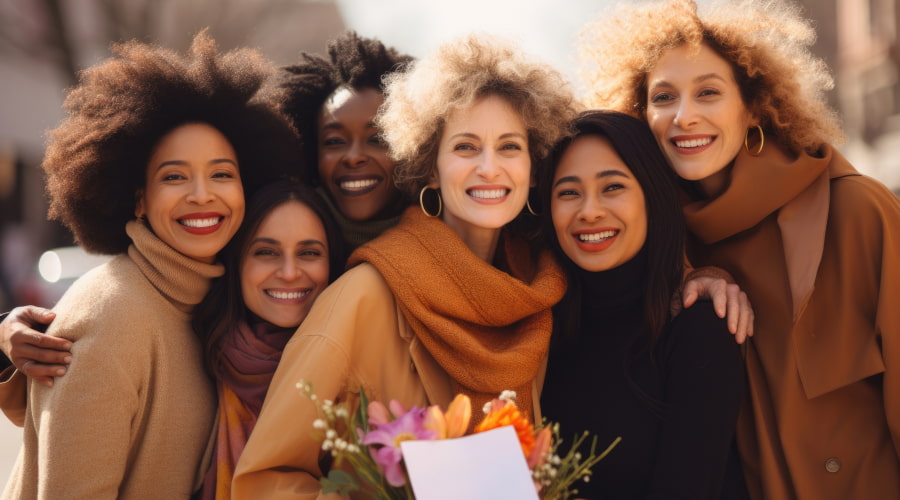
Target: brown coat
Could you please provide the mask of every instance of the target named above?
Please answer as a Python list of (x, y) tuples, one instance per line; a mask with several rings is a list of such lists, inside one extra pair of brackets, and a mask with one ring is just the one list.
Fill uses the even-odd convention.
[(751, 497), (759, 499), (844, 499), (900, 498), (900, 250), (900, 200), (875, 180), (858, 174), (836, 150), (826, 146), (822, 158), (790, 156), (767, 142), (765, 151), (757, 158), (742, 152), (736, 161), (728, 190), (715, 199), (686, 205), (685, 211), (691, 233), (691, 258), (696, 265), (717, 265), (731, 272), (748, 294), (756, 311), (755, 335), (747, 346), (748, 397), (738, 425), (738, 438)]

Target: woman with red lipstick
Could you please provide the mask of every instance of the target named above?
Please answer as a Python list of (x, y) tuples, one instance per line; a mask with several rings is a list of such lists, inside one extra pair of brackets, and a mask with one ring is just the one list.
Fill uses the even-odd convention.
[(343, 270), (344, 259), (340, 232), (319, 195), (306, 186), (283, 181), (264, 187), (248, 200), (246, 216), (242, 227), (222, 252), (222, 262), (226, 268), (225, 276), (213, 280), (209, 293), (194, 309), (193, 325), (203, 344), (207, 372), (216, 380), (219, 401), (213, 463), (207, 475), (199, 498), (229, 498), (234, 467), (254, 426), (271, 379), (287, 341), (307, 315), (316, 298)]
[(352, 267), (323, 293), (286, 347), (257, 422), (238, 464), (232, 489), (233, 498), (319, 498), (324, 454), (311, 432), (317, 415), (315, 404), (297, 394), (296, 384), (301, 379), (312, 383), (319, 398), (357, 405), (361, 386), (370, 398), (385, 401), (396, 399), (406, 406), (447, 405), (458, 392), (470, 395), (476, 408), (506, 388), (518, 391), (519, 405), (539, 420), (537, 380), (551, 336), (551, 306), (562, 297), (566, 284), (550, 252), (531, 248), (513, 221), (531, 217), (525, 209), (537, 162), (562, 135), (573, 115), (571, 95), (561, 75), (548, 66), (533, 61), (511, 45), (494, 38), (472, 36), (444, 44), (428, 58), (416, 62), (406, 73), (392, 75), (379, 120), (398, 166), (395, 174), (403, 191), (421, 198), (423, 204), (406, 210), (397, 226), (356, 250), (349, 260)]
[(578, 486), (578, 496), (587, 499), (612, 498), (621, 499), (680, 498), (702, 499), (743, 498), (747, 496), (734, 443), (734, 432), (745, 375), (738, 345), (726, 333), (725, 321), (718, 318), (709, 302), (700, 302), (672, 317), (669, 304), (680, 285), (683, 271), (684, 220), (678, 208), (675, 179), (645, 123), (627, 115), (611, 112), (588, 112), (575, 119), (575, 134), (561, 141), (547, 160), (552, 166), (541, 181), (542, 199), (549, 208), (547, 239), (567, 274), (568, 290), (554, 310), (554, 330), (541, 402), (543, 414), (566, 429), (585, 429), (598, 436), (601, 443), (623, 437), (615, 451), (594, 468), (589, 482)]
[(383, 78), (403, 69), (413, 59), (385, 46), (378, 40), (358, 36), (355, 32), (349, 31), (341, 34), (328, 44), (329, 59), (310, 54), (301, 54), (301, 64), (281, 68), (277, 74), (278, 99), (283, 112), (290, 117), (303, 138), (306, 165), (319, 167), (310, 170), (306, 176), (325, 198), (342, 230), (346, 244), (352, 250), (397, 224), (403, 209), (408, 205), (393, 182), (394, 163), (374, 118), (384, 99)]
[(900, 201), (880, 183), (858, 173), (832, 145), (843, 139), (839, 124), (824, 97), (833, 82), (824, 64), (809, 52), (816, 33), (794, 6), (778, 2), (712, 3), (700, 9), (690, 0), (670, 0), (622, 7), (617, 16), (606, 15), (585, 31), (586, 50), (596, 63), (590, 105), (628, 111), (647, 121), (667, 159), (685, 182), (689, 256), (694, 264), (719, 266), (730, 272), (747, 292), (756, 309), (756, 335), (745, 351), (749, 390), (738, 424), (737, 438), (752, 498), (846, 499), (851, 498), (900, 498), (900, 312), (896, 306), (900, 290)]
[(88, 251), (115, 255), (112, 260), (78, 279), (54, 308), (56, 317), (46, 335), (72, 341), (72, 359), (66, 375), (49, 388), (17, 373), (0, 387), (0, 393), (18, 395), (18, 402), (4, 397), (4, 411), (25, 427), (23, 448), (2, 498), (136, 498), (154, 496), (188, 499), (198, 486), (216, 405), (215, 394), (203, 369), (201, 347), (189, 324), (192, 310), (208, 291), (210, 280), (224, 272), (216, 256), (236, 232), (244, 217), (244, 193), (281, 173), (276, 167), (292, 168), (295, 135), (285, 120), (265, 103), (253, 99), (269, 74), (270, 66), (255, 50), (219, 55), (213, 41), (204, 34), (196, 36), (188, 56), (136, 42), (116, 46), (114, 57), (81, 73), (81, 83), (66, 97), (67, 118), (52, 132), (43, 165), (50, 199), (50, 216), (63, 222)]

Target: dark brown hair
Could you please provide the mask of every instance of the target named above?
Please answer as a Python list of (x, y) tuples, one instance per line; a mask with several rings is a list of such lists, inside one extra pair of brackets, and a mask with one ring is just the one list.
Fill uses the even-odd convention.
[(80, 73), (80, 83), (69, 92), (64, 104), (68, 116), (52, 131), (43, 164), (50, 201), (49, 218), (59, 220), (71, 230), (76, 240), (89, 252), (111, 254), (124, 252), (131, 243), (125, 232), (126, 221), (134, 218), (136, 193), (144, 187), (147, 162), (160, 138), (175, 127), (190, 122), (207, 123), (221, 132), (235, 149), (245, 193), (250, 193), (261, 184), (299, 166), (297, 133), (277, 110), (256, 95), (273, 68), (257, 51), (246, 49), (220, 54), (213, 40), (202, 32), (195, 37), (188, 54), (182, 55), (170, 50), (134, 41), (114, 46), (114, 56)]

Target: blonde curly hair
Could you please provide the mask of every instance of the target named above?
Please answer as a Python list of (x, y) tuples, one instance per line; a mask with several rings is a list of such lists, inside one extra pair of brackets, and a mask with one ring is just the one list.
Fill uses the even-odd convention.
[(833, 80), (825, 63), (809, 51), (816, 35), (810, 23), (801, 16), (799, 7), (780, 0), (714, 0), (699, 11), (694, 0), (664, 0), (640, 4), (620, 5), (616, 14), (603, 16), (585, 27), (579, 37), (580, 58), (584, 64), (583, 73), (590, 87), (584, 102), (591, 107), (615, 109), (644, 119), (647, 102), (647, 76), (665, 50), (686, 44), (697, 49), (703, 44), (714, 50), (730, 64), (748, 110), (760, 121), (760, 126), (794, 152), (816, 152), (824, 143), (841, 144), (844, 137), (837, 114), (826, 104), (825, 93), (833, 87)]
[(396, 185), (409, 196), (416, 196), (419, 190), (429, 182), (435, 172), (438, 147), (445, 121), (453, 110), (471, 107), (478, 99), (493, 95), (505, 99), (521, 116), (528, 134), (528, 145), (534, 168), (539, 165), (538, 160), (544, 158), (555, 143), (567, 133), (570, 121), (575, 117), (574, 98), (567, 82), (554, 68), (530, 58), (509, 41), (484, 34), (472, 34), (443, 44), (429, 56), (414, 63), (407, 72), (390, 74), (386, 79), (386, 99), (376, 118), (376, 123), (382, 130), (392, 156), (397, 163), (394, 173)]

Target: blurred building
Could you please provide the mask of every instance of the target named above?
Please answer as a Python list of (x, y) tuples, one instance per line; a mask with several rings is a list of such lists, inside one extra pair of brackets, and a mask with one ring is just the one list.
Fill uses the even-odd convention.
[(879, 179), (900, 195), (900, 98), (900, 8), (895, 0), (801, 0), (807, 16), (815, 21), (818, 35), (816, 51), (831, 66), (835, 79), (835, 89), (830, 96), (832, 103), (840, 112), (849, 142), (841, 149), (860, 170)]
[(54, 127), (63, 117), (62, 105), (66, 89), (77, 81), (76, 72), (107, 57), (112, 42), (136, 39), (157, 43), (184, 51), (193, 35), (207, 26), (222, 50), (246, 46), (258, 48), (278, 65), (294, 63), (302, 51), (324, 53), (327, 41), (346, 27), (336, 3), (330, 0), (242, 0), (238, 2), (217, 0), (0, 0), (0, 134), (0, 312), (24, 303), (51, 305), (59, 296), (60, 286), (47, 284), (37, 276), (37, 262), (43, 250), (72, 244), (71, 235), (60, 225), (46, 221), (46, 203), (39, 164), (42, 158), (46, 131)]

